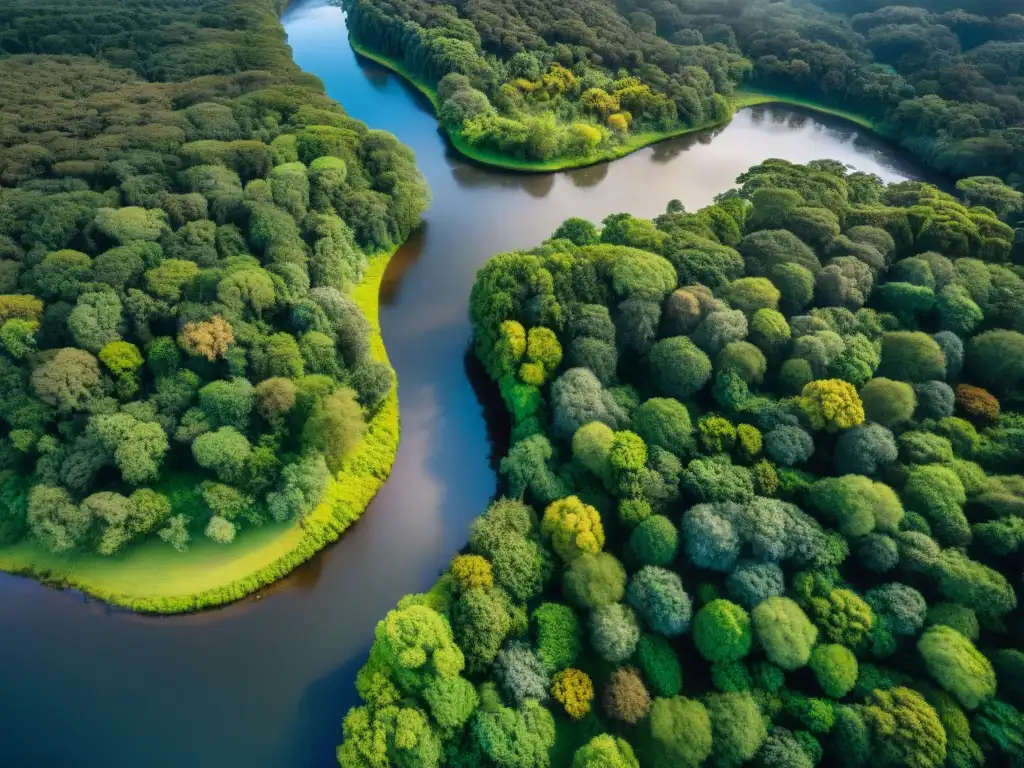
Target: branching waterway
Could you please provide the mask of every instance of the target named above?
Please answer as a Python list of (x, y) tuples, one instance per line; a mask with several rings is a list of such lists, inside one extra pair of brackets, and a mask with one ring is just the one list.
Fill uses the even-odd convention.
[(775, 156), (801, 162), (828, 156), (893, 181), (919, 172), (904, 156), (849, 124), (783, 107), (745, 109), (724, 129), (658, 144), (616, 162), (570, 172), (527, 176), (482, 169), (457, 158), (445, 145), (427, 101), (378, 65), (357, 59), (347, 43), (343, 13), (323, 0), (298, 0), (283, 19), (298, 65), (324, 80), (328, 93), (369, 126), (390, 131), (413, 149), (435, 199), (421, 228), (392, 261), (383, 288), (381, 315), (384, 338), (400, 382), (403, 438), (391, 478), (365, 515), (342, 539), (292, 576), (257, 597), (202, 615), (167, 618), (139, 617), (19, 578), (0, 575), (0, 765), (52, 768), (318, 768), (332, 765), (342, 716), (354, 700), (353, 678), (366, 653), (376, 624), (403, 594), (426, 588), (465, 540), (469, 521), (484, 508), (497, 487), (490, 451), (502, 442), (500, 421), (489, 426), (473, 367), (467, 361), (469, 293), (476, 271), (494, 253), (537, 244), (568, 216), (598, 219), (618, 210), (653, 217), (674, 197), (692, 211), (707, 204), (749, 166)]

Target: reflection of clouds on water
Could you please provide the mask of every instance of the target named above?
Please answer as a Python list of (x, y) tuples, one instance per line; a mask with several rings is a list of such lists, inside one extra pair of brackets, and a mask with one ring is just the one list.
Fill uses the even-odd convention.
[[(821, 157), (836, 158), (851, 168), (879, 175), (886, 183), (909, 178), (922, 179), (943, 187), (948, 181), (920, 167), (917, 162), (898, 146), (840, 117), (818, 112), (796, 105), (773, 104), (751, 107), (740, 111), (729, 128), (733, 127), (747, 115), (748, 126), (771, 131), (773, 139), (788, 144), (793, 141), (821, 147), (815, 157), (801, 157), (794, 162), (804, 162)], [(750, 139), (756, 142), (756, 135)]]
[(400, 448), (400, 465), (396, 460), (396, 466), (409, 481), (394, 485), (382, 499), (402, 510), (399, 515), (388, 515), (380, 524), (387, 529), (376, 537), (383, 545), (378, 552), (382, 557), (394, 555), (396, 549), (405, 550), (406, 556), (415, 558), (415, 553), (423, 548), (429, 548), (434, 538), (440, 536), (444, 529), (443, 520), (439, 518), (444, 512), (443, 498), (453, 490), (442, 475), (433, 468), (434, 459), (443, 455), (439, 439), (445, 433), (436, 423), (444, 417), (437, 390), (433, 385), (420, 385), (410, 390), (406, 388), (402, 389), (403, 426), (407, 434)]

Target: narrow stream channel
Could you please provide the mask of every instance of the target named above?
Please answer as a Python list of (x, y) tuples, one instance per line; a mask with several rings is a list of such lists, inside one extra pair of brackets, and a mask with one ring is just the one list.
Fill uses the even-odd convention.
[(496, 488), (485, 410), (471, 380), (476, 369), (467, 362), (468, 297), (477, 269), (494, 253), (537, 244), (569, 215), (599, 219), (618, 210), (653, 217), (674, 197), (691, 210), (709, 203), (746, 168), (773, 156), (801, 162), (828, 156), (891, 181), (919, 175), (920, 170), (899, 153), (847, 123), (781, 107), (745, 109), (724, 129), (662, 143), (612, 163), (567, 173), (526, 176), (481, 169), (454, 157), (439, 133), (428, 102), (380, 66), (358, 59), (347, 44), (344, 14), (322, 0), (298, 0), (282, 19), (299, 66), (323, 79), (329, 94), (371, 127), (391, 131), (414, 150), (435, 198), (422, 227), (392, 260), (383, 287), (381, 317), (384, 338), (400, 382), (403, 438), (391, 478), (365, 515), (338, 543), (261, 596), (217, 611), (171, 619), (136, 616), (19, 578), (0, 574), (0, 765), (29, 768), (319, 768), (333, 765), (343, 712), (355, 701), (353, 678), (366, 653), (376, 624), (403, 594), (426, 588), (465, 540), (469, 521), (484, 508)]

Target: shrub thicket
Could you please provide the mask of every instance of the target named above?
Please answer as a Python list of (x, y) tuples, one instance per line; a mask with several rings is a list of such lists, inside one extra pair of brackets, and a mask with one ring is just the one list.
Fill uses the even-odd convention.
[[(1014, 564), (1024, 543), (1024, 448), (1019, 389), (976, 377), (972, 356), (998, 354), (1000, 371), (1015, 371), (1015, 332), (990, 292), (971, 331), (950, 332), (939, 305), (922, 302), (917, 288), (974, 291), (995, 284), (1024, 302), (1024, 279), (990, 258), (1002, 229), (996, 216), (915, 181), (886, 186), (828, 161), (799, 166), (772, 160), (745, 173), (741, 190), (694, 214), (672, 210), (652, 223), (614, 216), (584, 238), (553, 240), (537, 250), (496, 256), (480, 272), (470, 300), (477, 353), (504, 395), (514, 423), (515, 473), (506, 472), (506, 494), (474, 526), (469, 549), (492, 562), (493, 587), (479, 561), (457, 557), (438, 591), (408, 598), (452, 625), (460, 662), (441, 668), (418, 648), (449, 648), (448, 637), (431, 626), (407, 635), (427, 662), (418, 679), (458, 679), (478, 688), (481, 703), (463, 727), (444, 728), (403, 668), (374, 651), (369, 664), (404, 706), (420, 714), (447, 754), (490, 765), (480, 734), (544, 753), (514, 764), (552, 766), (549, 712), (580, 764), (664, 765), (917, 766), (1012, 764), (1024, 725)], [(524, 339), (541, 328), (553, 332), (552, 348), (584, 333), (621, 349), (633, 298), (662, 307), (671, 320), (658, 326), (645, 352), (632, 347), (608, 377), (563, 360), (536, 378)], [(365, 705), (348, 714), (344, 750), (379, 745), (358, 766), (400, 761), (397, 734), (382, 705), (364, 696)], [(687, 256), (706, 242), (743, 253), (743, 268), (710, 286), (693, 283)], [(505, 587), (512, 552), (531, 552), (529, 590)], [(794, 264), (809, 274), (837, 273), (798, 301)], [(846, 279), (856, 282), (859, 297), (833, 300)], [(463, 617), (470, 594), (482, 619), (469, 626)], [(676, 285), (666, 283), (666, 264), (675, 265)], [(603, 706), (590, 706), (588, 682)]]

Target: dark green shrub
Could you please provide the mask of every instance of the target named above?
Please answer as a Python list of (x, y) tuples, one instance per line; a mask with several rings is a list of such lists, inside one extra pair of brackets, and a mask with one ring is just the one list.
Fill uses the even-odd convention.
[(652, 691), (659, 696), (668, 697), (677, 695), (683, 687), (682, 668), (676, 654), (665, 638), (645, 633), (641, 637), (637, 645), (636, 659), (642, 672)]
[(630, 537), (630, 546), (633, 553), (642, 565), (666, 566), (674, 560), (678, 547), (678, 531), (668, 518), (660, 515), (653, 515), (642, 522), (636, 527)]
[(671, 337), (655, 344), (651, 350), (649, 359), (654, 382), (661, 392), (678, 400), (686, 400), (704, 387), (711, 377), (712, 367), (709, 358), (688, 339), (684, 337)]

